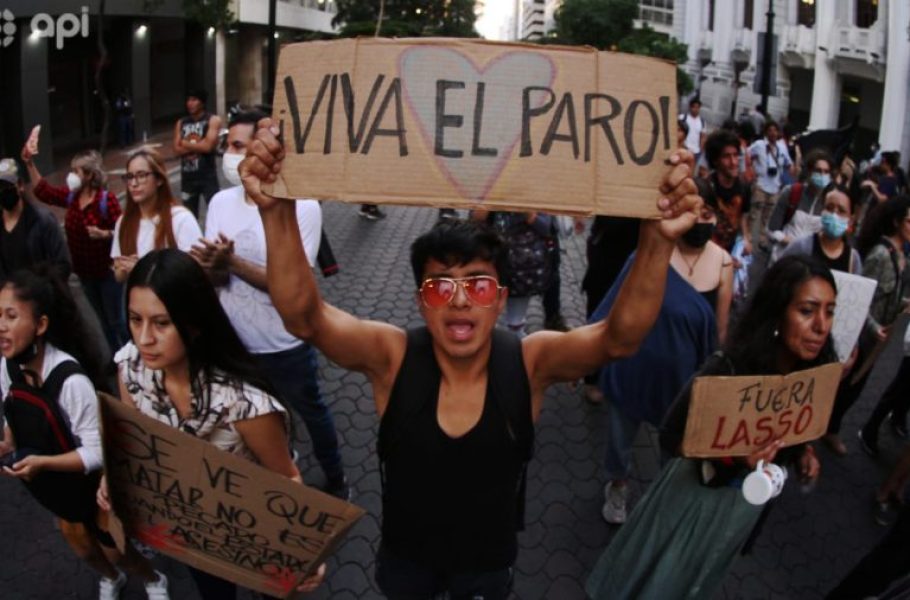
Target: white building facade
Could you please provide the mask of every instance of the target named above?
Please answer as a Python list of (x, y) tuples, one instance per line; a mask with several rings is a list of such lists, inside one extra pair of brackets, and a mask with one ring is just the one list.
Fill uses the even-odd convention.
[(854, 148), (861, 157), (875, 141), (885, 150), (900, 150), (904, 158), (910, 156), (910, 124), (907, 117), (907, 100), (910, 88), (910, 0), (674, 0), (672, 36), (689, 45), (689, 61), (684, 67), (694, 78), (703, 104), (702, 113), (713, 126), (758, 105), (761, 100), (755, 80), (760, 79), (759, 32), (765, 32), (769, 5), (773, 10), (773, 28), (776, 39), (775, 93), (768, 98), (768, 113), (777, 120), (786, 119), (798, 130), (839, 128), (859, 119)]

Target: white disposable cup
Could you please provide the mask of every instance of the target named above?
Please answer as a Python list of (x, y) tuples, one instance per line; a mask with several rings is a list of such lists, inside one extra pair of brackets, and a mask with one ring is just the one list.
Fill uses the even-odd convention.
[(755, 470), (744, 479), (741, 492), (748, 503), (758, 506), (763, 505), (781, 493), (787, 477), (787, 470), (773, 463), (766, 463), (761, 459)]

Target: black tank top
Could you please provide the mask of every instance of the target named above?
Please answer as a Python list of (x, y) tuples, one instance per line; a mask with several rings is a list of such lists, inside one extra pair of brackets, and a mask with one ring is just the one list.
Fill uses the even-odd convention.
[(433, 353), (431, 338), (425, 327), (409, 331), (407, 351), (379, 428), (379, 450), (383, 480), (383, 542), (393, 553), (440, 571), (451, 573), (472, 570), (497, 570), (514, 564), (517, 553), (517, 530), (522, 527), (525, 468), (533, 443), (529, 385), (522, 358), (520, 341), (509, 332), (494, 331), (485, 402), (479, 422), (460, 438), (451, 438), (440, 428), (436, 415), (441, 374)]
[[(215, 154), (214, 151), (208, 153), (185, 155), (181, 158), (181, 172), (183, 184), (217, 178), (215, 166)], [(211, 114), (205, 111), (197, 121), (190, 116), (184, 117), (180, 122), (181, 140), (191, 140), (202, 141), (207, 135)]]
[(814, 235), (812, 239), (812, 256), (818, 259), (830, 269), (850, 273), (850, 262), (852, 251), (851, 247), (845, 241), (841, 255), (833, 259), (828, 257), (824, 252), (820, 245), (818, 235)]

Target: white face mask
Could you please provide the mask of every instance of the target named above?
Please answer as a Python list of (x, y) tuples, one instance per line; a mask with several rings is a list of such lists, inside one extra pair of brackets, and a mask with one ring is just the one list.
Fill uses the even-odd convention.
[(245, 154), (233, 153), (226, 152), (223, 156), (222, 167), (223, 174), (230, 184), (235, 185), (233, 186), (241, 185), (241, 179), (239, 173), (239, 163), (245, 158)]
[(66, 177), (66, 186), (71, 192), (75, 192), (82, 188), (82, 181), (79, 175), (73, 172), (69, 172)]

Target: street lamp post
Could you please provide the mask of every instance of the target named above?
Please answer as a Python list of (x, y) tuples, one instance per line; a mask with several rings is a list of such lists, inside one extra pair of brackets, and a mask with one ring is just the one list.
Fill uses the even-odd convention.
[(267, 58), (268, 62), (267, 69), (267, 82), (265, 96), (262, 102), (267, 105), (271, 105), (274, 93), (277, 67), (276, 12), (277, 8), (276, 4), (278, 0), (269, 0), (269, 13), (267, 47)]
[(768, 97), (770, 93), (771, 83), (771, 75), (774, 45), (773, 46), (774, 26), (774, 0), (768, 0), (768, 10), (766, 14), (766, 31), (764, 39), (761, 78), (761, 112), (767, 116), (768, 102)]

